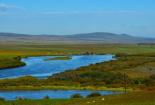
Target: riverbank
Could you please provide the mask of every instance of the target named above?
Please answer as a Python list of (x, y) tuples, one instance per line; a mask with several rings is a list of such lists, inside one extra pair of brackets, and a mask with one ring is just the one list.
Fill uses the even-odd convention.
[(16, 59), (16, 57), (1, 57), (0, 60), (0, 70), (4, 69), (13, 68), (24, 66), (27, 65), (19, 59)]
[[(133, 87), (145, 87), (143, 88), (150, 86), (150, 87), (155, 85), (154, 73), (153, 69), (152, 69), (150, 73), (150, 68), (155, 68), (154, 67), (155, 59), (154, 55), (149, 54), (145, 55), (126, 55), (122, 54), (124, 55), (116, 55), (119, 56), (117, 60), (99, 63), (83, 67), (73, 70), (66, 71), (52, 75), (46, 79), (39, 79), (30, 76), (11, 79), (8, 79), (0, 80), (0, 89), (3, 90), (30, 90), (53, 89), (62, 89), (67, 90), (71, 89), (76, 90), (82, 89), (93, 90), (125, 90), (122, 88), (118, 88), (120, 87), (124, 87), (129, 88), (130, 91)], [(145, 66), (145, 72), (144, 70), (143, 72), (141, 68), (144, 68)], [(137, 71), (140, 69), (141, 71)]]
[[(152, 53), (152, 55), (155, 51), (155, 45), (146, 45), (128, 44), (90, 44), (49, 44), (45, 45), (39, 44), (18, 44), (10, 44), (4, 43), (6, 44), (1, 44), (0, 49), (0, 63), (1, 61), (0, 67), (1, 69), (15, 67), (23, 66), (23, 63), (20, 61), (12, 61), (13, 58), (19, 56), (23, 58), (25, 57), (36, 56), (47, 56), (54, 55), (59, 56), (64, 55), (78, 55), (83, 54), (87, 52), (92, 52), (95, 54), (108, 54), (106, 53), (113, 54), (119, 54), (117, 53), (126, 54), (143, 54)], [(8, 60), (4, 60), (4, 58), (6, 59)]]
[(34, 105), (65, 105), (96, 105), (104, 105), (102, 104), (109, 105), (155, 105), (155, 91), (144, 91), (142, 92), (133, 92), (126, 94), (113, 95), (97, 97), (87, 98), (68, 99), (46, 99), (35, 100), (25, 99), (21, 99), (14, 101), (0, 101), (0, 104), (3, 105)]
[[(108, 105), (153, 105), (155, 104), (154, 100), (155, 96), (154, 97), (155, 92), (148, 92), (142, 91), (148, 88), (148, 90), (155, 90), (149, 87), (155, 85), (155, 80), (153, 75), (155, 74), (154, 70), (155, 66), (155, 54), (154, 56), (155, 49), (154, 45), (150, 46), (128, 45), (83, 45), (80, 46), (78, 45), (72, 45), (65, 47), (60, 45), (56, 46), (43, 46), (37, 45), (31, 46), (24, 46), (8, 47), (9, 51), (6, 46), (5, 49), (0, 49), (0, 59), (5, 58), (11, 58), (19, 56), (24, 57), (32, 56), (51, 55), (67, 55), (78, 54), (83, 53), (87, 51), (93, 52), (97, 54), (101, 54), (110, 53), (119, 55), (119, 59), (116, 61), (101, 63), (94, 65), (77, 69), (74, 71), (69, 71), (61, 73), (51, 77), (46, 81), (41, 81), (37, 79), (32, 77), (25, 79), (21, 78), (17, 79), (12, 79), (0, 80), (0, 87), (2, 91), (19, 90), (45, 90), (49, 89), (54, 90), (101, 90), (120, 91), (124, 91), (125, 82), (124, 81), (124, 73), (126, 79), (129, 80), (126, 84), (128, 88), (127, 91), (133, 92), (128, 94), (115, 96), (105, 96), (100, 98), (82, 99), (71, 99), (67, 100), (63, 99), (58, 100), (52, 99), (44, 100), (29, 100), (7, 101), (0, 101), (0, 105), (7, 105), (11, 104), (20, 105), (45, 105), (43, 104), (50, 105), (52, 104), (57, 105), (86, 105), (86, 102), (91, 102), (90, 105), (103, 105), (101, 98), (105, 98), (104, 103)], [(133, 88), (141, 92), (138, 93), (134, 93), (135, 92)], [(120, 87), (120, 85), (124, 88), (110, 88), (113, 87)], [(93, 103), (92, 100), (95, 100), (96, 103)]]
[(58, 56), (60, 57), (56, 56), (58, 57), (44, 59), (45, 61), (56, 60), (68, 60), (72, 59), (72, 57), (66, 56)]
[[(123, 92), (125, 91), (124, 87), (113, 88), (101, 86), (100, 87), (88, 86), (83, 87), (81, 86), (7, 86), (3, 87), (0, 87), (0, 90), (3, 91), (7, 91), (22, 90), (91, 90), (106, 91), (115, 91), (119, 92), (117, 91)], [(133, 89), (131, 88), (127, 88), (126, 91), (130, 92), (128, 91), (133, 91)]]

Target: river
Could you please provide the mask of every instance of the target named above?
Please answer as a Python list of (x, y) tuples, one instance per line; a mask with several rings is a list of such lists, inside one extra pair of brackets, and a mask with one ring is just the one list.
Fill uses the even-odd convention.
[(45, 78), (52, 75), (53, 74), (62, 72), (66, 70), (73, 70), (77, 68), (79, 68), (83, 66), (88, 66), (88, 65), (97, 63), (109, 61), (113, 59), (113, 55), (107, 54), (109, 55), (79, 55), (71, 56), (71, 59), (67, 60), (44, 60), (47, 59), (56, 57), (58, 56), (45, 56), (33, 57), (23, 58), (22, 61), (26, 63), (26, 66), (21, 67), (13, 68), (8, 69), (0, 70), (0, 79), (11, 78), (15, 78), (25, 76), (33, 76), (39, 78)]

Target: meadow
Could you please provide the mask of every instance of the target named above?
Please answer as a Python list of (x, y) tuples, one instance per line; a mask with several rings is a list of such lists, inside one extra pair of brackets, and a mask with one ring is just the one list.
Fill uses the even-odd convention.
[[(23, 63), (22, 63), (18, 60), (13, 59), (18, 56), (22, 57), (31, 56), (49, 55), (65, 55), (80, 54), (84, 54), (87, 52), (91, 52), (95, 54), (102, 54), (109, 53), (113, 54), (122, 53), (132, 54), (147, 53), (154, 53), (155, 51), (155, 45), (124, 45), (102, 44), (64, 44), (44, 44), (46, 45), (38, 44), (21, 44), (23, 43), (17, 44), (6, 44), (0, 43), (0, 62), (1, 60), (0, 68), (6, 68), (20, 66), (20, 65), (23, 66)], [(9, 60), (9, 64), (8, 62)]]
[(126, 84), (129, 89), (142, 88), (153, 87), (155, 86), (155, 74), (154, 70), (155, 66), (154, 67), (155, 61), (155, 56), (154, 54), (134, 55), (128, 55), (124, 54), (120, 55), (121, 54), (117, 55), (117, 60), (109, 61), (110, 62), (99, 63), (79, 68), (75, 70), (68, 70), (64, 72), (58, 73), (51, 76), (46, 79), (38, 79), (34, 77), (29, 76), (13, 79), (6, 79), (0, 80), (0, 89), (3, 90), (10, 90), (8, 89), (14, 90), (18, 89), (23, 90), (34, 89), (32, 90), (45, 89), (78, 89), (107, 90), (111, 90), (112, 88), (118, 90), (124, 90), (122, 87)]
[[(84, 54), (88, 52), (90, 53), (97, 54), (108, 54), (106, 53), (115, 54), (121, 53), (130, 54), (139, 54), (150, 53), (154, 53), (155, 51), (155, 45), (147, 45), (129, 44), (124, 45), (120, 44), (82, 44), (43, 44), (36, 44), (32, 43), (26, 44), (25, 43), (9, 44), (0, 43), (0, 61), (4, 63), (2, 63), (0, 64), (0, 68), (6, 68), (19, 66), (23, 66), (23, 63), (16, 59), (17, 60), (13, 59), (18, 56), (22, 57), (31, 56), (50, 55), (69, 55)], [(8, 62), (9, 60), (9, 64)]]
[(0, 105), (155, 105), (155, 92), (153, 91), (143, 91), (144, 92), (127, 93), (129, 94), (115, 95), (105, 96), (89, 98), (85, 98), (69, 99), (44, 99), (38, 100), (22, 99), (14, 101), (0, 101)]
[(0, 44), (0, 56), (25, 56), (50, 55), (64, 55), (79, 54), (83, 54), (87, 52), (91, 52), (95, 54), (103, 54), (108, 53), (115, 54), (119, 53), (134, 54), (155, 53), (155, 45), (147, 44), (149, 45), (133, 44), (43, 44), (45, 45), (41, 44)]
[[(69, 70), (65, 72), (56, 74), (44, 80), (39, 80), (36, 78), (30, 76), (14, 79), (10, 79), (0, 80), (0, 90), (15, 90), (48, 89), (90, 89), (107, 90), (105, 89), (123, 90), (125, 85), (127, 85), (128, 89), (133, 91), (130, 93), (121, 95), (111, 96), (104, 96), (105, 100), (100, 100), (104, 97), (96, 97), (91, 99), (87, 98), (81, 99), (54, 99), (32, 100), (28, 100), (6, 101), (0, 101), (0, 105), (43, 105), (88, 105), (147, 105), (155, 105), (155, 97), (154, 92), (155, 88), (155, 45), (149, 45), (128, 44), (124, 45), (118, 44), (115, 45), (111, 44), (71, 44), (73, 45), (67, 44), (51, 44), (47, 45), (35, 44), (0, 44), (0, 68), (6, 68), (20, 66), (25, 65), (19, 60), (23, 57), (31, 56), (54, 55), (67, 55), (65, 56), (71, 55), (91, 53), (92, 54), (116, 54), (117, 60), (104, 63), (100, 63), (80, 68), (73, 71)], [(124, 76), (126, 80), (126, 83), (124, 83)], [(93, 99), (96, 102), (92, 102)]]

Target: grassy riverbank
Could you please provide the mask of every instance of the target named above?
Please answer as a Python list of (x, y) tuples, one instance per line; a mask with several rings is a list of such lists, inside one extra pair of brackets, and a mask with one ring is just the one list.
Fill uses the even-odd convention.
[(35, 100), (31, 100), (25, 99), (27, 100), (8, 101), (0, 101), (0, 105), (155, 105), (155, 92), (153, 91), (147, 92), (149, 91), (144, 91), (142, 92), (138, 92), (125, 94), (119, 95), (114, 95), (99, 97), (90, 98), (74, 99), (49, 99)]
[[(124, 91), (124, 87), (113, 88), (102, 86), (98, 87), (92, 86), (84, 86), (86, 87), (82, 86), (84, 87), (80, 86), (7, 86), (5, 87), (1, 87), (0, 90), (4, 90), (5, 91), (10, 90), (8, 91), (19, 90), (97, 90), (112, 91), (122, 91), (123, 92)], [(133, 91), (133, 89), (131, 88), (127, 88), (126, 91)]]
[(3, 90), (28, 90), (49, 89), (62, 89), (66, 90), (71, 89), (89, 89), (96, 90), (94, 89), (103, 90), (107, 90), (107, 88), (112, 89), (119, 89), (123, 90), (119, 87), (124, 87), (125, 83), (129, 89), (155, 86), (155, 74), (154, 70), (155, 66), (155, 56), (154, 54), (150, 54), (128, 55), (120, 55), (119, 53), (117, 60), (107, 62), (103, 63), (99, 63), (84, 67), (79, 68), (75, 70), (69, 70), (61, 73), (55, 74), (52, 76), (46, 79), (38, 79), (30, 76), (13, 79), (8, 79), (0, 80), (0, 89)]
[(16, 67), (23, 66), (26, 64), (22, 62), (21, 63), (20, 59), (19, 59), (16, 57), (3, 57), (1, 58), (0, 59), (0, 70), (3, 69), (12, 68)]
[[(59, 90), (57, 89), (66, 90), (81, 90), (85, 89), (92, 90), (101, 90), (124, 91), (125, 85), (128, 89), (128, 91), (132, 91), (137, 90), (142, 92), (138, 93), (131, 93), (122, 95), (110, 96), (104, 96), (105, 100), (104, 103), (101, 99), (102, 97), (98, 98), (86, 99), (61, 99), (57, 100), (53, 99), (53, 100), (48, 99), (40, 100), (27, 100), (9, 101), (5, 102), (0, 100), (0, 105), (43, 105), (86, 105), (88, 101), (90, 105), (103, 105), (103, 103), (106, 105), (155, 105), (154, 98), (155, 100), (155, 92), (152, 92), (155, 90), (154, 85), (155, 87), (155, 45), (103, 45), (98, 45), (40, 45), (0, 45), (0, 60), (1, 62), (0, 67), (4, 68), (20, 66), (15, 64), (22, 63), (18, 57), (34, 56), (47, 55), (62, 55), (83, 54), (86, 52), (92, 52), (96, 54), (104, 54), (108, 53), (117, 54), (117, 60), (104, 63), (100, 63), (80, 68), (73, 71), (72, 70), (64, 71), (66, 72), (56, 74), (46, 79), (41, 80), (33, 77), (27, 76), (29, 77), (23, 77), (15, 79), (8, 79), (0, 80), (0, 90), (39, 90), (46, 89)], [(151, 92), (147, 92), (144, 90), (154, 90)], [(91, 101), (95, 99), (95, 104)]]
[[(23, 66), (23, 63), (18, 60), (14, 60), (14, 57), (20, 56), (21, 57), (32, 56), (51, 55), (65, 55), (82, 54), (86, 54), (86, 52), (92, 53), (95, 54), (108, 54), (106, 53), (115, 54), (121, 53), (130, 54), (141, 54), (154, 53), (155, 51), (155, 45), (144, 45), (130, 44), (126, 45), (116, 44), (117, 45), (111, 44), (71, 44), (51, 44), (47, 45), (37, 44), (24, 44), (20, 43), (22, 44), (1, 44), (0, 47), (0, 62), (1, 60), (0, 68), (7, 68), (14, 67)], [(68, 60), (68, 57), (67, 58)]]
[(68, 60), (73, 59), (71, 57), (67, 56), (61, 56), (59, 57), (49, 58), (45, 59), (45, 61), (54, 60)]

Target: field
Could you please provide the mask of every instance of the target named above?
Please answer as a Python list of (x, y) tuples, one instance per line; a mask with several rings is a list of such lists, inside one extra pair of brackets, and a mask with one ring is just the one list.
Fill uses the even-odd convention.
[[(112, 54), (124, 53), (129, 54), (139, 54), (150, 53), (154, 53), (155, 51), (155, 45), (136, 45), (138, 44), (132, 45), (125, 45), (115, 44), (117, 45), (109, 44), (71, 44), (48, 44), (44, 45), (40, 44), (32, 44), (34, 43), (26, 44), (5, 44), (1, 43), (0, 46), (0, 61), (4, 63), (2, 63), (0, 64), (0, 68), (4, 68), (20, 66), (24, 65), (18, 60), (15, 61), (13, 58), (19, 56), (23, 57), (30, 56), (48, 55), (65, 55), (80, 54), (84, 54), (88, 52), (88, 53), (99, 54), (111, 53)], [(10, 64), (6, 62), (10, 61)]]
[(129, 94), (117, 95), (108, 96), (98, 97), (91, 98), (75, 99), (49, 99), (35, 100), (31, 100), (25, 99), (26, 100), (9, 101), (0, 101), (0, 105), (155, 105), (155, 92), (153, 91), (148, 92), (144, 91), (143, 92), (127, 93)]
[[(3, 90), (33, 89), (93, 89), (106, 90), (110, 89), (119, 90), (123, 90), (124, 84), (124, 76), (126, 79), (127, 84), (129, 89), (139, 91), (138, 93), (133, 91), (130, 93), (121, 95), (111, 96), (104, 96), (105, 100), (101, 100), (103, 97), (94, 98), (90, 99), (58, 99), (60, 100), (54, 99), (32, 100), (27, 100), (9, 101), (5, 102), (0, 100), (0, 105), (60, 105), (118, 105), (155, 105), (155, 96), (154, 92), (155, 80), (155, 45), (140, 45), (136, 44), (132, 45), (124, 45), (116, 44), (118, 45), (108, 44), (83, 44), (85, 45), (79, 44), (72, 44), (74, 45), (66, 44), (63, 45), (59, 44), (44, 45), (38, 44), (11, 44), (13, 45), (5, 44), (0, 44), (0, 68), (7, 68), (21, 66), (25, 65), (19, 60), (23, 57), (31, 56), (50, 55), (64, 55), (69, 56), (67, 55), (82, 54), (106, 54), (108, 53), (117, 55), (117, 60), (104, 63), (101, 63), (85, 67), (80, 68), (74, 71), (69, 71), (57, 74), (47, 79), (43, 80), (39, 80), (33, 77), (25, 77), (14, 79), (0, 80), (0, 89)], [(151, 92), (147, 91), (151, 89)], [(93, 99), (96, 102), (92, 102)]]
[(122, 44), (71, 44), (48, 44), (50, 45), (34, 44), (0, 44), (0, 55), (35, 55), (51, 55), (49, 54), (56, 55), (73, 54), (79, 54), (87, 52), (91, 52), (99, 54), (108, 53), (126, 53), (130, 54), (149, 53), (154, 53), (155, 51), (155, 45), (147, 45), (129, 44), (124, 45)]
[[(111, 45), (113, 44), (105, 45), (98, 44), (86, 45), (67, 45), (69, 44), (63, 45), (34, 45), (36, 44), (30, 45), (15, 44), (11, 45), (1, 45), (0, 48), (0, 59), (1, 61), (0, 68), (6, 68), (19, 66), (23, 66), (24, 64), (20, 61), (21, 57), (33, 56), (46, 55), (61, 55), (84, 54), (88, 53), (95, 54), (104, 54), (109, 53), (116, 54), (118, 58), (114, 61), (111, 61), (106, 63), (102, 63), (80, 68), (74, 71), (69, 71), (57, 74), (51, 77), (46, 80), (38, 80), (35, 78), (31, 77), (27, 77), (19, 79), (5, 80), (0, 81), (1, 88), (2, 90), (4, 86), (10, 86), (14, 89), (15, 87), (19, 86), (19, 89), (24, 89), (32, 87), (32, 89), (37, 89), (36, 87), (40, 84), (42, 84), (43, 89), (46, 87), (52, 89), (56, 86), (55, 85), (66, 88), (67, 87), (73, 88), (78, 87), (77, 89), (80, 89), (84, 87), (91, 87), (92, 89), (97, 86), (101, 88), (105, 87), (105, 86), (118, 88), (124, 84), (124, 74), (126, 74), (129, 83), (129, 87), (132, 86), (135, 82), (141, 84), (146, 85), (146, 80), (149, 79), (150, 76), (155, 74), (155, 70), (154, 72), (155, 66), (155, 53), (154, 55), (155, 49), (155, 45)], [(25, 81), (26, 86), (25, 87), (24, 82), (21, 81), (23, 80), (28, 82), (27, 84)], [(5, 87), (4, 89), (10, 89)], [(17, 83), (18, 80), (18, 85)], [(8, 84), (10, 83), (11, 85)]]
[(0, 89), (3, 90), (10, 90), (8, 89), (14, 90), (18, 89), (23, 90), (27, 90), (31, 89), (35, 90), (42, 89), (66, 89), (64, 90), (73, 89), (77, 89), (106, 90), (110, 89), (109, 90), (113, 89), (119, 90), (123, 90), (123, 89), (125, 82), (129, 90), (135, 89), (143, 87), (143, 88), (155, 86), (155, 74), (154, 70), (155, 66), (155, 59), (154, 54), (134, 55), (126, 55), (122, 54), (124, 55), (117, 55), (117, 60), (107, 62), (103, 63), (99, 63), (92, 65), (84, 67), (79, 68), (75, 70), (69, 70), (61, 73), (55, 74), (46, 79), (41, 80), (30, 76), (18, 78), (16, 79), (8, 79), (0, 80)]

